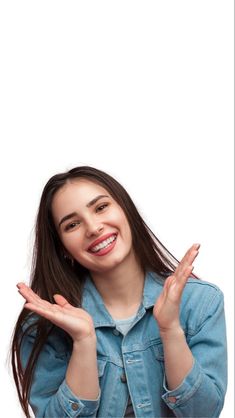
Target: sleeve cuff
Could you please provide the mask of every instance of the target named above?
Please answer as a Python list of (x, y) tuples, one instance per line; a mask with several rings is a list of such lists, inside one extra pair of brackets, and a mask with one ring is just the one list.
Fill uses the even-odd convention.
[(162, 396), (162, 398), (169, 408), (173, 409), (185, 402), (194, 394), (200, 385), (203, 377), (201, 369), (199, 364), (194, 357), (194, 362), (192, 368), (186, 376), (183, 381), (178, 387), (173, 390), (169, 390), (166, 385), (166, 377), (164, 373), (163, 386), (166, 392)]
[(58, 391), (58, 398), (61, 405), (67, 415), (72, 418), (79, 416), (82, 412), (83, 416), (95, 414), (98, 409), (101, 395), (101, 391), (99, 387), (99, 393), (98, 398), (94, 400), (84, 399), (78, 398), (71, 390), (64, 379)]

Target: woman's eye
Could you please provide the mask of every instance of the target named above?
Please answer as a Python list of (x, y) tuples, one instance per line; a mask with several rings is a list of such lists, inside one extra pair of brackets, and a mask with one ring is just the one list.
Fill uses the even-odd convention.
[(100, 206), (95, 210), (99, 211), (97, 210), (103, 210), (106, 206), (107, 208), (108, 204), (104, 204)]
[(75, 227), (78, 223), (79, 224), (78, 220), (77, 222), (75, 222), (68, 224), (65, 228), (66, 231), (74, 228), (74, 225)]
[[(65, 231), (71, 230), (74, 229), (75, 226), (81, 223), (78, 221), (74, 222), (73, 222), (69, 224), (65, 227)], [(103, 204), (98, 207), (96, 209), (97, 212), (102, 211), (106, 206), (107, 208), (108, 204)]]

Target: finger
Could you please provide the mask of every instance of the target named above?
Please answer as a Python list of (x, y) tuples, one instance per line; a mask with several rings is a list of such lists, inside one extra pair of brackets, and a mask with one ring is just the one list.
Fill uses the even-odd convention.
[(193, 259), (186, 260), (180, 263), (176, 269), (175, 272), (175, 277), (177, 277), (177, 280), (181, 280), (180, 279), (184, 274), (185, 270), (189, 268), (189, 267), (193, 267), (193, 263), (198, 254), (199, 253), (193, 253), (192, 255)]
[(49, 302), (39, 297), (32, 289), (25, 285), (24, 286), (20, 286), (18, 292), (25, 298), (27, 302), (32, 303), (35, 305), (37, 305), (45, 308), (53, 305), (49, 303)]
[(28, 295), (29, 297), (34, 298), (35, 301), (41, 299), (29, 286), (24, 283), (18, 283), (17, 286), (19, 291), (25, 295)]
[(180, 264), (184, 264), (185, 263), (190, 264), (192, 263), (199, 252), (199, 249), (200, 245), (198, 244), (194, 244), (186, 253), (182, 259), (180, 263)]
[(22, 288), (17, 291), (24, 297), (24, 299), (28, 302), (30, 302), (35, 304), (39, 304), (40, 303), (40, 299), (39, 299), (31, 292), (27, 289), (26, 288)]
[(165, 279), (164, 285), (162, 291), (161, 296), (164, 298), (168, 297), (167, 296), (168, 291), (171, 279), (172, 276), (168, 276), (167, 279)]
[(176, 278), (173, 274), (166, 279), (163, 289), (162, 295), (166, 300), (170, 294), (171, 296), (171, 297), (179, 299), (181, 294), (181, 289), (177, 282)]
[(181, 290), (182, 289), (185, 287), (186, 283), (190, 276), (194, 268), (195, 267), (191, 265), (186, 267), (185, 268), (182, 272), (180, 276), (181, 277), (177, 277), (177, 284)]
[(18, 292), (23, 296), (26, 301), (31, 302), (36, 304), (39, 303), (39, 299), (37, 297), (34, 293), (30, 292), (30, 290), (25, 287), (20, 287), (22, 288), (19, 288)]
[(53, 297), (55, 301), (58, 305), (62, 307), (66, 307), (68, 308), (72, 306), (67, 300), (67, 299), (63, 297), (63, 296), (59, 294), (55, 294), (54, 296), (53, 294)]
[(182, 262), (186, 261), (186, 262), (190, 263), (190, 259), (192, 263), (193, 259), (194, 261), (195, 255), (196, 254), (198, 254), (200, 246), (200, 244), (193, 244), (186, 253), (182, 260), (181, 260)]
[(55, 309), (46, 309), (45, 307), (41, 307), (32, 303), (28, 302), (26, 302), (24, 306), (27, 309), (32, 311), (49, 320), (54, 323), (57, 323), (58, 319), (58, 314), (60, 314), (59, 312), (54, 310)]
[(170, 275), (165, 281), (164, 286), (164, 290), (167, 291), (168, 291), (169, 288), (172, 283), (172, 282), (174, 279), (174, 275)]
[(168, 288), (166, 291), (166, 297), (170, 296), (170, 299), (178, 304), (179, 304), (181, 299), (184, 288), (189, 277), (193, 269), (193, 266), (186, 268), (183, 274), (181, 275), (180, 280), (178, 278), (174, 277), (173, 277), (171, 281), (168, 282)]
[(184, 272), (185, 268), (187, 268), (192, 265), (192, 264), (199, 253), (199, 252), (200, 251), (195, 248), (199, 248), (200, 245), (198, 244), (194, 244), (187, 252), (177, 267), (175, 271), (175, 275), (179, 278)]

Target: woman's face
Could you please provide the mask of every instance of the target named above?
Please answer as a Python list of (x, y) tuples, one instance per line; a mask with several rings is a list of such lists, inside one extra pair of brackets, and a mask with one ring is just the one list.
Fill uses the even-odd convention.
[(126, 217), (122, 209), (106, 190), (102, 186), (85, 179), (80, 179), (71, 181), (56, 192), (52, 202), (52, 211), (55, 225), (61, 240), (68, 253), (91, 272), (100, 272), (109, 270), (114, 268), (128, 258), (133, 258), (133, 252), (131, 231)]

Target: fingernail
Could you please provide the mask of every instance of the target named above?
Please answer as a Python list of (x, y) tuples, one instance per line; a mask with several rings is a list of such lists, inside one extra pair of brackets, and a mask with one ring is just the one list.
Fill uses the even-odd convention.
[(20, 282), (15, 285), (18, 287), (19, 287), (23, 285), (27, 285), (26, 284), (25, 282)]
[(195, 249), (198, 250), (199, 249), (201, 244), (197, 243), (198, 244), (193, 244), (195, 245)]

